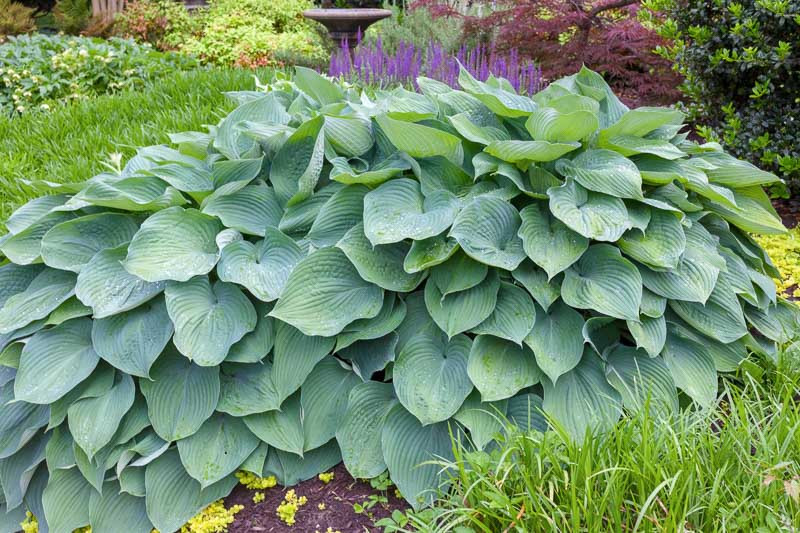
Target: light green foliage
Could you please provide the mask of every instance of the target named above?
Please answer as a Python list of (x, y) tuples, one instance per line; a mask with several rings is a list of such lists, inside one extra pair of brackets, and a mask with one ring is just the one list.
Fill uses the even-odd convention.
[[(765, 175), (752, 176), (714, 146), (691, 143), (674, 127), (681, 114), (661, 109), (628, 110), (591, 70), (558, 81), (534, 100), (512, 92), (506, 80), (461, 78), (474, 110), (526, 149), (506, 151), (469, 141), (453, 128), (439, 97), (397, 91), (364, 96), (298, 66), (298, 76), (276, 78), (264, 91), (231, 92), (239, 107), (208, 129), (171, 136), (172, 145), (150, 146), (80, 183), (36, 183), (54, 196), (31, 201), (10, 216), (0, 249), (9, 261), (0, 268), (0, 341), (3, 352), (0, 388), (0, 458), (21, 472), (45, 462), (55, 473), (44, 491), (44, 518), (60, 527), (103, 524), (103, 509), (117, 506), (166, 533), (232, 488), (233, 474), (255, 450), (269, 448), (261, 473), (287, 485), (312, 477), (343, 459), (355, 475), (376, 476), (386, 470), (414, 508), (426, 503), (446, 477), (430, 460), (452, 458), (452, 440), (488, 449), (500, 430), (491, 415), (506, 416), (525, 429), (552, 426), (577, 443), (614, 426), (625, 408), (637, 412), (649, 397), (657, 402), (656, 414), (675, 412), (680, 399), (709, 410), (718, 396), (717, 372), (734, 370), (752, 349), (764, 354), (792, 338), (799, 314), (757, 282), (776, 273), (766, 254), (747, 235), (752, 230), (782, 231), (759, 187)], [(737, 203), (727, 207), (690, 189), (683, 173), (654, 186), (643, 181), (637, 162), (644, 155), (670, 161), (677, 152), (694, 176), (729, 192)], [(145, 467), (144, 490), (119, 500), (105, 492), (76, 505), (74, 492), (93, 494), (131, 468)], [(405, 162), (379, 180), (346, 184), (330, 178), (341, 159), (367, 173), (389, 160)], [(474, 171), (491, 151), (503, 173)], [(56, 436), (49, 458), (30, 448)], [(580, 113), (561, 113), (568, 95), (582, 106)], [(19, 507), (19, 493), (5, 490), (9, 506)], [(529, 125), (532, 113), (558, 118)]]

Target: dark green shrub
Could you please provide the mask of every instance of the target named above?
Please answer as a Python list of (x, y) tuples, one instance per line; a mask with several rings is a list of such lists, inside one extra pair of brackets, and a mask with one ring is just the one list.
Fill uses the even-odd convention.
[(735, 155), (782, 175), (796, 192), (800, 185), (800, 62), (800, 2), (788, 0), (650, 0), (645, 2), (650, 23), (672, 44), (659, 49), (661, 54), (675, 62), (675, 69), (686, 78), (681, 88), (687, 98), (686, 105), (702, 136), (720, 142)]

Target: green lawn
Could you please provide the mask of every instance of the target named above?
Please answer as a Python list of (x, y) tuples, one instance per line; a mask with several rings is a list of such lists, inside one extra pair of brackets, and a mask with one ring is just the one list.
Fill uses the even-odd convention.
[[(14, 209), (36, 194), (21, 183), (20, 179), (44, 179), (57, 182), (83, 181), (102, 170), (102, 164), (111, 153), (118, 152), (130, 156), (136, 147), (168, 142), (168, 133), (202, 128), (206, 124), (214, 124), (235, 106), (222, 92), (254, 88), (253, 72), (245, 70), (211, 69), (175, 74), (160, 80), (144, 90), (104, 96), (59, 108), (50, 113), (34, 113), (14, 119), (0, 118), (0, 188), (3, 192), (0, 207), (0, 219), (5, 220)], [(261, 79), (270, 79), (268, 70), (254, 73)]]

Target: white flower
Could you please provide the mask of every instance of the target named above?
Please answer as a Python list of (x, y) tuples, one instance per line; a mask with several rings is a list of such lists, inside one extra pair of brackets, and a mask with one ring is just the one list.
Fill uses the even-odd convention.
[(15, 109), (20, 113), (21, 113), (25, 111), (25, 107), (23, 106), (19, 106)]
[(50, 106), (49, 105), (45, 103), (40, 105), (40, 109), (45, 110), (43, 111), (48, 111), (50, 110)]

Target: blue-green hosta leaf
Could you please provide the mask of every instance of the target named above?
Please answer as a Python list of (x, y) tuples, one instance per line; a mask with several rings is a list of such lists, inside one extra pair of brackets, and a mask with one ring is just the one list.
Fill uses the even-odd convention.
[(642, 301), (640, 307), (640, 314), (652, 318), (662, 317), (666, 308), (667, 299), (656, 294), (644, 287), (642, 294)]
[(92, 347), (91, 337), (92, 321), (86, 318), (80, 318), (63, 323), (51, 329), (41, 331), (35, 334), (27, 343), (21, 354), (19, 367), (14, 384), (15, 399), (38, 404), (49, 404), (65, 395), (84, 379), (91, 374), (99, 361), (99, 357)]
[(718, 152), (702, 154), (701, 158), (704, 162), (711, 163), (712, 168), (706, 168), (705, 171), (710, 181), (716, 184), (737, 189), (770, 184), (778, 181), (778, 177), (771, 173), (762, 170), (747, 161), (740, 160), (726, 153)]
[(395, 350), (400, 336), (393, 332), (376, 339), (364, 340), (358, 341), (339, 351), (338, 355), (342, 358), (350, 361), (354, 371), (362, 380), (367, 381), (377, 372), (384, 370), (389, 363), (395, 361)]
[(493, 141), (485, 148), (485, 152), (502, 160), (512, 163), (528, 162), (532, 161), (537, 162), (544, 162), (556, 160), (568, 153), (580, 148), (580, 143), (576, 142), (555, 143), (544, 141), (532, 141), (509, 140), (505, 141)]
[(17, 234), (27, 229), (50, 213), (55, 208), (62, 206), (70, 197), (67, 195), (60, 194), (58, 195), (47, 195), (32, 199), (18, 208), (13, 212), (5, 223), (6, 227), (11, 234)]
[(488, 268), (485, 264), (475, 261), (462, 252), (458, 251), (450, 259), (439, 265), (432, 267), (429, 283), (434, 283), (444, 299), (449, 294), (469, 289), (481, 283), (486, 277), (488, 272)]
[(74, 294), (76, 278), (74, 273), (46, 268), (36, 275), (22, 292), (16, 293), (8, 297), (0, 310), (0, 334), (9, 334), (30, 324), (35, 321), (46, 317)]
[(526, 290), (507, 282), (501, 282), (497, 297), (497, 303), (495, 309), (487, 319), (471, 330), (473, 334), (490, 335), (509, 340), (520, 345), (533, 328), (536, 317), (536, 311), (534, 301)]
[(306, 381), (301, 388), (301, 404), (303, 415), (304, 451), (309, 451), (320, 447), (333, 438), (345, 415), (350, 391), (362, 381), (358, 376), (333, 357), (329, 357), (322, 360), (309, 375)]
[(445, 298), (434, 283), (427, 283), (424, 290), (426, 308), (437, 325), (451, 338), (476, 326), (490, 316), (496, 305), (498, 291), (500, 284), (496, 271), (491, 271), (487, 277), (480, 283), (472, 288), (454, 293)]
[(388, 180), (398, 174), (411, 169), (411, 166), (406, 156), (399, 152), (397, 152), (373, 164), (366, 170), (360, 170), (354, 169), (346, 158), (338, 157), (331, 160), (332, 167), (330, 175), (330, 179), (347, 185), (360, 184), (372, 187), (375, 187)]
[(352, 116), (325, 116), (325, 126), (324, 131), (326, 139), (338, 154), (348, 157), (355, 157), (360, 156), (368, 151), (373, 146), (373, 136), (369, 121), (364, 119)]
[(277, 92), (273, 92), (242, 103), (223, 120), (214, 139), (214, 147), (229, 159), (235, 160), (249, 155), (258, 148), (254, 139), (244, 135), (244, 130), (239, 126), (245, 121), (250, 121), (262, 123), (288, 124), (291, 118), (282, 104)]
[(626, 255), (644, 264), (657, 269), (673, 269), (677, 267), (686, 246), (686, 238), (680, 221), (669, 212), (652, 209), (650, 220), (645, 230), (631, 229), (622, 236), (617, 244)]
[(622, 399), (619, 393), (607, 382), (602, 360), (587, 346), (580, 363), (571, 370), (560, 377), (557, 383), (551, 384), (547, 381), (542, 382), (544, 390), (543, 410), (562, 426), (572, 438), (579, 442), (583, 441), (587, 431), (606, 431), (614, 425), (622, 413)]
[(29, 442), (35, 435), (39, 429), (47, 425), (49, 414), (49, 408), (45, 405), (38, 405), (21, 401), (14, 402), (15, 397), (13, 381), (0, 386), (0, 460), (13, 455)]
[(317, 72), (310, 68), (297, 66), (295, 69), (295, 75), (293, 79), (298, 89), (302, 91), (323, 105), (341, 102), (344, 96), (342, 90), (339, 86)]
[(218, 281), (212, 286), (207, 277), (199, 276), (187, 282), (171, 284), (165, 290), (166, 307), (170, 317), (175, 326), (174, 342), (177, 349), (188, 358), (201, 366), (215, 366), (223, 361), (232, 345), (242, 339), (244, 335), (254, 330), (257, 322), (256, 312), (251, 302), (239, 288), (232, 284)]
[(97, 253), (81, 270), (77, 278), (75, 293), (79, 300), (93, 309), (93, 317), (97, 320), (133, 309), (148, 301), (161, 293), (166, 285), (166, 281), (148, 282), (131, 274), (123, 267), (122, 262), (127, 254), (127, 245), (116, 248), (107, 249)]
[[(41, 432), (15, 454), (0, 461), (0, 482), (3, 488), (5, 510), (12, 510), (22, 505), (30, 483), (37, 468), (45, 459), (45, 449), (50, 436)], [(46, 469), (45, 464), (40, 467)]]
[(532, 431), (545, 432), (548, 427), (548, 423), (543, 413), (542, 402), (542, 398), (538, 394), (528, 393), (521, 393), (508, 400), (506, 417), (510, 422), (518, 427), (521, 431), (526, 432)]
[(505, 117), (521, 117), (530, 115), (536, 108), (536, 104), (528, 97), (518, 95), (512, 92), (488, 83), (478, 81), (461, 65), (458, 80), (460, 86), (467, 92), (482, 102), (495, 114)]
[(132, 378), (126, 374), (118, 373), (111, 389), (101, 396), (81, 399), (72, 404), (68, 410), (68, 422), (70, 433), (78, 446), (82, 448), (90, 461), (98, 451), (112, 440), (117, 431), (124, 416), (134, 403), (135, 386)]
[(249, 430), (262, 440), (275, 448), (298, 455), (302, 458), (304, 438), (302, 420), (302, 408), (300, 402), (300, 393), (296, 393), (285, 400), (280, 409), (249, 415), (243, 419)]
[(572, 178), (581, 185), (588, 190), (607, 194), (614, 197), (623, 198), (639, 199), (643, 198), (642, 189), (642, 178), (635, 164), (627, 158), (613, 151), (601, 149), (590, 149), (580, 154), (572, 160), (562, 159), (556, 165), (558, 172), (564, 176)]
[(480, 392), (475, 389), (465, 400), (458, 412), (454, 415), (454, 419), (469, 430), (471, 441), (479, 451), (483, 449), (503, 430), (503, 418), (507, 412), (508, 400), (503, 400), (492, 402), (482, 402)]
[(270, 173), (270, 181), (281, 204), (290, 206), (298, 203), (311, 195), (318, 181), (324, 162), (324, 117), (320, 115), (303, 123), (289, 138), (278, 152), (272, 162)]
[(138, 229), (138, 223), (136, 219), (127, 215), (112, 213), (102, 213), (82, 217), (58, 224), (49, 230), (42, 239), (42, 248), (41, 252), (44, 263), (54, 268), (79, 272), (84, 265), (98, 252), (105, 249), (116, 247), (129, 242)]
[(187, 201), (178, 190), (170, 186), (164, 181), (148, 176), (135, 176), (118, 179), (115, 175), (113, 179), (94, 179), (89, 181), (86, 187), (76, 194), (65, 207), (74, 204), (78, 206), (91, 205), (136, 212), (156, 211), (185, 204)]
[(217, 219), (203, 214), (196, 210), (175, 207), (155, 213), (143, 223), (129, 245), (127, 256), (123, 263), (124, 268), (130, 273), (146, 281), (155, 282), (167, 280), (186, 281), (197, 275), (208, 274), (217, 263), (219, 252), (215, 239), (216, 235), (223, 229)]
[(745, 314), (748, 322), (752, 325), (763, 335), (770, 339), (782, 344), (790, 342), (796, 338), (798, 329), (800, 326), (800, 319), (794, 305), (780, 298), (776, 304), (767, 306), (765, 309), (757, 309), (751, 306), (746, 307)]
[(204, 206), (202, 212), (206, 214), (215, 216), (221, 220), (225, 227), (235, 229), (249, 235), (264, 236), (265, 229), (269, 227), (277, 227), (284, 213), (283, 209), (279, 203), (273, 189), (266, 185), (248, 185), (233, 193), (215, 197), (209, 200)]
[(145, 378), (149, 377), (150, 367), (164, 350), (173, 334), (173, 325), (170, 320), (164, 300), (160, 298), (144, 304), (130, 311), (93, 321), (92, 336), (93, 346), (98, 355), (110, 364), (128, 374)]
[(439, 235), (421, 240), (413, 241), (410, 249), (404, 260), (403, 265), (404, 270), (408, 273), (414, 273), (419, 272), (444, 262), (453, 256), (458, 249), (458, 243), (454, 239), (447, 237), (443, 233)]
[(528, 261), (524, 261), (512, 274), (513, 278), (525, 288), (539, 305), (546, 311), (560, 296), (560, 287), (563, 276), (558, 276), (554, 279), (549, 279), (545, 272)]
[(91, 375), (59, 399), (50, 405), (50, 417), (48, 426), (48, 430), (56, 427), (62, 424), (66, 418), (69, 406), (76, 401), (80, 399), (101, 396), (110, 390), (114, 383), (115, 371), (111, 365), (99, 364)]
[(335, 339), (331, 337), (307, 336), (297, 329), (279, 320), (276, 324), (276, 334), (273, 358), (273, 380), (280, 402), (284, 400), (299, 389), (318, 362), (331, 352), (335, 343)]
[(512, 396), (524, 388), (534, 385), (540, 381), (542, 375), (541, 371), (537, 365), (533, 354), (529, 349), (490, 335), (480, 335), (475, 338), (469, 356), (467, 370), (469, 378), (481, 394), (481, 398), (483, 402), (502, 400)]
[(500, 124), (496, 125), (489, 125), (477, 124), (472, 121), (468, 113), (460, 113), (447, 117), (451, 124), (458, 132), (461, 136), (470, 141), (482, 144), (487, 145), (494, 141), (510, 140), (510, 136), (507, 130)]
[(718, 372), (731, 372), (736, 370), (741, 362), (749, 356), (748, 345), (748, 335), (732, 343), (725, 344), (712, 339), (697, 332), (688, 327), (685, 327), (685, 323), (678, 324), (675, 320), (668, 321), (668, 330), (670, 338), (677, 336), (688, 339), (702, 346), (711, 356), (714, 362), (714, 366)]
[(263, 301), (274, 301), (281, 296), (291, 273), (305, 255), (299, 245), (292, 239), (275, 228), (267, 228), (263, 240), (253, 243), (244, 240), (231, 243), (223, 248), (217, 268), (217, 274), (220, 280), (231, 283), (235, 283), (244, 287), (257, 298)]
[(745, 320), (741, 304), (726, 279), (720, 276), (709, 298), (705, 303), (691, 302), (676, 300), (669, 300), (669, 307), (691, 326), (700, 332), (723, 343), (728, 343), (736, 341), (749, 332)]
[(181, 461), (189, 475), (200, 483), (201, 489), (205, 489), (233, 473), (256, 448), (259, 444), (259, 439), (250, 432), (242, 420), (220, 413), (215, 413), (192, 435), (177, 442), (177, 446)]
[(636, 342), (636, 346), (643, 349), (652, 357), (659, 355), (663, 349), (667, 334), (666, 321), (663, 316), (655, 318), (641, 315), (638, 321), (628, 320), (627, 325), (628, 329)]
[(213, 191), (214, 185), (210, 169), (205, 165), (198, 162), (198, 164), (192, 165), (180, 163), (171, 163), (151, 168), (142, 172), (147, 175), (152, 175), (159, 178), (181, 192), (186, 192), (196, 200), (200, 201)]
[(352, 228), (362, 220), (363, 214), (364, 197), (370, 189), (363, 185), (353, 185), (345, 187), (334, 194), (321, 208), (306, 237), (316, 248), (321, 248), (333, 246)]
[(460, 138), (444, 131), (431, 127), (395, 119), (387, 115), (378, 115), (376, 120), (382, 131), (386, 136), (391, 144), (398, 150), (406, 153), (410, 156), (416, 158), (443, 156), (455, 164), (459, 165), (463, 162), (464, 152)]
[[(377, 315), (381, 308), (383, 299), (383, 290), (379, 287), (363, 280), (345, 254), (337, 248), (324, 248), (313, 253), (301, 261), (290, 275), (283, 294), (270, 315), (292, 325), (307, 335), (331, 336), (340, 333), (346, 325), (355, 320), (365, 318), (371, 318)], [(320, 277), (319, 272), (324, 272), (326, 276)]]
[(718, 383), (714, 359), (706, 346), (684, 337), (669, 333), (662, 355), (663, 359), (673, 378), (675, 385), (682, 390), (703, 408), (708, 408), (714, 405), (717, 397)]
[(408, 342), (398, 356), (394, 367), (393, 382), (397, 396), (401, 404), (421, 422), (424, 426), (449, 419), (459, 408), (472, 389), (472, 384), (467, 373), (467, 362), (472, 342), (466, 335), (458, 335), (447, 341), (441, 336), (429, 336), (421, 335)]
[(613, 242), (619, 239), (631, 225), (625, 205), (621, 199), (600, 193), (589, 191), (573, 180), (568, 179), (562, 186), (548, 188), (549, 206), (552, 214), (568, 227), (587, 238), (596, 240)]
[(72, 319), (92, 315), (92, 309), (82, 304), (78, 298), (74, 296), (64, 302), (57, 308), (50, 313), (45, 322), (45, 326), (53, 325), (57, 325)]
[(387, 292), (381, 310), (375, 317), (368, 319), (360, 319), (349, 324), (337, 337), (335, 351), (341, 350), (360, 340), (369, 340), (378, 339), (396, 330), (406, 316), (407, 308), (405, 302), (392, 292)]
[(341, 462), (342, 458), (337, 444), (332, 438), (326, 445), (306, 453), (301, 457), (295, 454), (279, 450), (271, 450), (264, 468), (263, 476), (275, 476), (279, 483), (284, 486), (290, 486), (309, 479), (317, 477), (319, 473), (328, 471)]
[(94, 533), (112, 533), (118, 530), (121, 524), (125, 524), (125, 530), (131, 533), (148, 533), (152, 531), (153, 527), (147, 515), (145, 498), (122, 492), (120, 482), (108, 481), (103, 486), (102, 494), (93, 490), (89, 499), (89, 523)]
[(561, 287), (561, 296), (568, 305), (581, 309), (591, 309), (612, 317), (638, 321), (642, 290), (642, 278), (636, 267), (622, 256), (616, 247), (605, 244), (597, 244), (590, 247), (577, 263), (565, 272), (565, 277)]
[(256, 328), (251, 332), (247, 334), (238, 342), (231, 347), (225, 360), (226, 362), (237, 363), (254, 363), (262, 361), (272, 350), (275, 336), (274, 319), (266, 315), (273, 308), (267, 304), (256, 303), (255, 306), (258, 318)]
[(581, 360), (584, 349), (584, 341), (582, 335), (584, 321), (582, 315), (561, 301), (559, 301), (545, 311), (537, 309), (536, 318), (533, 328), (524, 340), (525, 344), (530, 347), (534, 354), (538, 366), (554, 385), (559, 377), (573, 369)]
[(717, 281), (720, 269), (707, 261), (704, 257), (700, 256), (702, 251), (693, 249), (688, 242), (686, 251), (675, 269), (663, 271), (654, 271), (642, 266), (639, 270), (645, 287), (657, 295), (672, 300), (703, 303), (707, 301), (712, 292)]
[(321, 208), (333, 194), (342, 189), (344, 185), (337, 183), (329, 183), (312, 194), (312, 196), (296, 204), (287, 207), (283, 216), (278, 226), (279, 230), (289, 235), (300, 237), (309, 231)]
[(754, 186), (746, 188), (734, 189), (733, 193), (737, 207), (730, 206), (715, 202), (709, 202), (708, 207), (730, 223), (747, 232), (766, 234), (782, 234), (786, 232), (786, 228), (772, 206), (768, 197), (760, 186)]
[(220, 390), (219, 367), (199, 367), (173, 350), (169, 348), (158, 360), (151, 370), (152, 381), (144, 380), (139, 381), (141, 391), (147, 402), (149, 418), (155, 431), (160, 437), (169, 442), (188, 437), (195, 433), (212, 414), (218, 402)]
[(456, 217), (459, 207), (459, 202), (453, 194), (447, 191), (438, 191), (425, 198), (422, 194), (419, 182), (405, 177), (388, 181), (366, 195), (364, 199), (364, 232), (373, 245), (394, 243), (406, 239), (421, 240), (438, 235), (450, 227)]
[(517, 234), (521, 223), (520, 215), (514, 206), (498, 197), (483, 196), (475, 199), (458, 214), (449, 235), (456, 239), (464, 252), (475, 260), (488, 265), (511, 271), (515, 270), (525, 258), (522, 242)]
[(580, 109), (562, 110), (551, 107), (542, 107), (533, 112), (524, 125), (535, 141), (545, 141), (555, 143), (564, 142), (566, 143), (580, 141), (596, 131), (599, 126), (598, 118), (594, 112)]
[(89, 500), (95, 491), (92, 487), (76, 468), (57, 470), (51, 473), (47, 485), (42, 494), (42, 503), (46, 521), (50, 531), (57, 532), (70, 532), (81, 527), (89, 525)]
[(426, 426), (421, 425), (419, 421), (401, 405), (394, 405), (387, 414), (381, 437), (383, 454), (390, 476), (406, 500), (416, 509), (432, 503), (436, 489), (446, 489), (440, 485), (442, 481), (441, 467), (435, 464), (425, 464), (438, 459), (453, 460), (452, 445), (448, 424), (443, 422)]
[(535, 202), (520, 210), (520, 216), (522, 221), (518, 233), (523, 243), (523, 248), (527, 256), (546, 271), (550, 279), (573, 264), (587, 250), (589, 243), (588, 239), (572, 230), (559, 220), (553, 216), (544, 202)]
[(42, 239), (49, 230), (57, 225), (75, 218), (75, 214), (70, 212), (54, 212), (46, 215), (18, 233), (5, 235), (0, 242), (0, 252), (13, 262), (20, 265), (26, 265), (40, 262), (41, 257)]
[(423, 195), (428, 196), (439, 190), (446, 190), (459, 197), (463, 197), (469, 194), (473, 190), (474, 178), (460, 166), (453, 163), (441, 156), (424, 158), (416, 162), (415, 172), (419, 179)]
[(351, 388), (346, 412), (336, 432), (336, 439), (341, 451), (344, 463), (351, 475), (357, 478), (374, 478), (386, 470), (381, 443), (381, 436), (388, 413), (397, 403), (392, 385), (375, 381), (367, 381)]
[(373, 246), (364, 234), (364, 226), (360, 222), (348, 231), (336, 245), (347, 257), (357, 270), (362, 279), (375, 284), (384, 289), (397, 292), (409, 292), (415, 289), (422, 281), (425, 276), (425, 271), (409, 275), (403, 268), (402, 263), (410, 248), (409, 244), (401, 242), (397, 243)]
[(13, 263), (8, 263), (0, 267), (0, 309), (4, 305), (9, 298), (14, 295), (23, 292), (37, 276), (41, 273), (44, 268), (42, 265), (17, 265)]
[[(173, 449), (165, 453), (146, 466), (145, 478), (147, 514), (153, 525), (161, 532), (176, 531), (188, 520), (211, 503), (228, 495), (237, 483), (235, 476), (229, 476), (204, 489), (199, 482), (189, 476), (181, 462), (178, 451)], [(174, 490), (179, 486), (181, 490)]]
[(678, 407), (678, 400), (674, 381), (669, 369), (661, 357), (650, 357), (643, 352), (628, 346), (618, 345), (607, 352), (606, 375), (607, 380), (620, 394), (624, 406), (631, 411), (639, 411), (647, 406), (650, 411), (655, 414), (667, 415), (676, 412)]
[(587, 319), (582, 330), (582, 334), (585, 342), (599, 355), (603, 357), (605, 350), (619, 343), (621, 339), (619, 324), (615, 318), (603, 316), (595, 316)]
[(48, 470), (52, 472), (58, 469), (65, 469), (75, 466), (75, 459), (73, 451), (73, 440), (66, 425), (62, 425), (54, 428), (50, 438), (47, 443), (45, 452)]
[(269, 360), (260, 363), (244, 364), (225, 364), (221, 367), (220, 380), (220, 399), (216, 410), (238, 417), (279, 409), (282, 402), (278, 395), (273, 379), (273, 365)]

